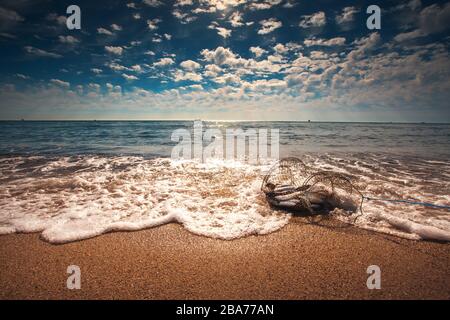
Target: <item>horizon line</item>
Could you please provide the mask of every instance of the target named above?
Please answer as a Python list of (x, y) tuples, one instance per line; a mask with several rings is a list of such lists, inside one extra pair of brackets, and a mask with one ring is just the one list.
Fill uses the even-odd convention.
[(191, 121), (214, 122), (288, 122), (311, 123), (371, 123), (394, 124), (450, 124), (450, 122), (419, 121), (363, 121), (365, 120), (357, 121), (326, 120), (237, 120), (211, 119), (0, 119), (0, 122), (146, 122), (157, 121), (161, 122), (178, 121)]

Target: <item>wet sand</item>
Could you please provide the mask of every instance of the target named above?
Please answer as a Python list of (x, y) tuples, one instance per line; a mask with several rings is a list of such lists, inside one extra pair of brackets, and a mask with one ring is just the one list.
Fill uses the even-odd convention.
[[(0, 299), (404, 299), (450, 299), (450, 245), (441, 243), (411, 241), (369, 232), (325, 221), (312, 225), (303, 218), (294, 218), (284, 229), (266, 236), (253, 236), (232, 241), (217, 240), (191, 234), (176, 223), (136, 232), (111, 233), (87, 240), (63, 245), (52, 245), (41, 240), (38, 234), (19, 234), (0, 236)], [(70, 290), (66, 289), (67, 269), (68, 265), (78, 265), (81, 269), (81, 290)], [(369, 290), (366, 285), (367, 275), (366, 270), (369, 265), (378, 265), (381, 269), (381, 290)]]

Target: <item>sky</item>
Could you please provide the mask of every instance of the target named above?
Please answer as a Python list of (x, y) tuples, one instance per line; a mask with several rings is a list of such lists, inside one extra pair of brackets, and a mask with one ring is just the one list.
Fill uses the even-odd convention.
[[(450, 2), (418, 0), (395, 1), (297, 0), (175, 0), (96, 1), (2, 0), (0, 4), (0, 119), (69, 120), (137, 120), (162, 119), (249, 120), (450, 122)], [(66, 25), (66, 8), (72, 4), (79, 5), (81, 12), (81, 30), (69, 30)], [(370, 15), (366, 11), (370, 4), (377, 4), (381, 9), (381, 29), (368, 30), (366, 21)]]

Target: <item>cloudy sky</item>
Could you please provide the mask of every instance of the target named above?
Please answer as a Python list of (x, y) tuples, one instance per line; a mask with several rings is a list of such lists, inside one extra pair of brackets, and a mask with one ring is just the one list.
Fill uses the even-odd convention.
[[(295, 0), (164, 0), (97, 1), (3, 0), (0, 4), (0, 119), (207, 119), (377, 121), (415, 121), (450, 122), (450, 2), (418, 0), (396, 1), (377, 1), (381, 9), (381, 30), (370, 30), (366, 28), (367, 7), (375, 1)], [(81, 30), (69, 30), (66, 26), (66, 7), (76, 3), (81, 9)]]

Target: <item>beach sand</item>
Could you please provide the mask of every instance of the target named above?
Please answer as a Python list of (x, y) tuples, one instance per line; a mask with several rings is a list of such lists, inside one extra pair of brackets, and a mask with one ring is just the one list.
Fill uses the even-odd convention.
[[(173, 224), (137, 232), (122, 232), (106, 234), (92, 239), (61, 245), (52, 245), (41, 240), (38, 234), (19, 234), (0, 236), (0, 299), (372, 299), (425, 298), (450, 299), (450, 245), (441, 243), (411, 241), (343, 226), (331, 221), (322, 221), (317, 224), (309, 224), (306, 218), (295, 217), (286, 227), (275, 233), (263, 236), (253, 236), (232, 241), (217, 240), (191, 234), (179, 225)], [(81, 290), (70, 290), (66, 289), (67, 265), (78, 265), (81, 269)], [(381, 290), (369, 290), (366, 285), (367, 275), (366, 270), (369, 265), (378, 265), (381, 269)]]

